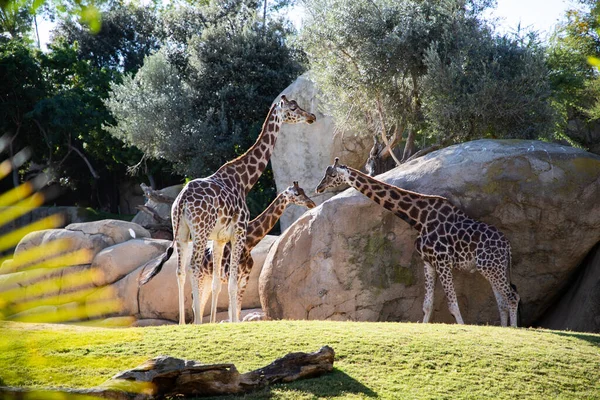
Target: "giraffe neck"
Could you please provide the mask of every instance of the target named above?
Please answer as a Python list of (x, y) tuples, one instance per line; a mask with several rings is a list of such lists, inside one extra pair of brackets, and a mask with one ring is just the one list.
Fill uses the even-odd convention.
[(246, 246), (249, 251), (256, 246), (267, 234), (274, 226), (285, 210), (288, 204), (282, 193), (277, 196), (277, 197), (260, 215), (248, 223), (246, 238)]
[(421, 231), (431, 212), (433, 212), (438, 202), (446, 200), (443, 197), (424, 195), (406, 190), (397, 187), (375, 179), (352, 168), (346, 167), (349, 173), (346, 178), (347, 183), (375, 202), (387, 209), (408, 223), (417, 230)]
[(279, 132), (282, 124), (282, 119), (279, 113), (279, 109), (275, 103), (271, 108), (263, 125), (260, 135), (254, 144), (242, 155), (236, 159), (224, 164), (217, 172), (225, 175), (237, 177), (237, 181), (244, 189), (246, 194), (250, 191), (262, 174), (266, 167), (270, 159)]

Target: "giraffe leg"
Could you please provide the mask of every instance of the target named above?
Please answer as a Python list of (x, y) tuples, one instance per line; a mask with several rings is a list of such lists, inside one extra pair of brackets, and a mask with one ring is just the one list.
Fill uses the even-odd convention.
[(510, 323), (511, 327), (517, 327), (518, 312), (518, 308), (520, 300), (520, 296), (518, 294), (515, 286), (509, 283), (511, 291), (508, 300), (508, 304), (510, 319)]
[(212, 296), (211, 311), (210, 322), (215, 324), (217, 309), (218, 297), (220, 293), (221, 287), (222, 264), (225, 242), (221, 242), (213, 241), (213, 264), (212, 287)]
[(425, 268), (424, 272), (425, 276), (425, 296), (423, 306), (423, 312), (424, 314), (423, 323), (428, 323), (431, 317), (433, 309), (434, 297), (435, 285), (436, 273), (434, 268), (429, 263), (425, 262)]
[(237, 227), (234, 239), (231, 244), (232, 249), (230, 267), (230, 272), (228, 282), (229, 306), (229, 318), (231, 322), (239, 322), (239, 317), (242, 310), (237, 308), (242, 305), (238, 301), (238, 286), (239, 264), (240, 258), (245, 245), (246, 237), (246, 228)]
[(478, 269), (481, 274), (487, 279), (491, 286), (497, 302), (500, 315), (501, 326), (508, 327), (509, 317), (511, 326), (516, 327), (517, 321), (518, 295), (509, 282), (507, 269), (504, 262), (484, 262)]
[(238, 283), (237, 306), (237, 315), (238, 321), (241, 321), (241, 313), (243, 296), (245, 292), (247, 283), (249, 276), (245, 274), (240, 274), (243, 275), (239, 277)]
[(200, 310), (200, 300), (199, 295), (200, 297), (199, 278), (195, 275), (200, 271), (195, 271), (194, 275), (191, 279), (192, 291), (192, 305), (194, 320), (193, 324), (202, 324), (202, 310)]
[(179, 319), (179, 324), (181, 325), (185, 324), (185, 303), (184, 290), (186, 278), (186, 274), (185, 267), (177, 267), (178, 291), (178, 297)]
[(447, 261), (436, 261), (436, 270), (440, 279), (443, 288), (447, 298), (449, 310), (451, 314), (455, 317), (456, 322), (459, 324), (464, 324), (459, 308), (455, 291), (453, 283), (453, 279), (451, 270), (452, 266), (451, 262)]
[(177, 258), (177, 267), (176, 271), (178, 286), (179, 324), (185, 324), (185, 300), (184, 291), (186, 279), (186, 273), (189, 266), (189, 249), (187, 241), (188, 241), (190, 232), (186, 224), (181, 221), (178, 230), (178, 234), (176, 238)]
[(204, 275), (197, 279), (197, 284), (199, 293), (197, 307), (194, 311), (194, 316), (195, 318), (194, 323), (201, 324), (203, 320), (204, 313), (205, 307), (211, 293), (211, 280), (205, 275)]
[(506, 327), (508, 323), (508, 306), (505, 298), (499, 289), (492, 285), (492, 287), (497, 303), (499, 311), (500, 316), (501, 326)]

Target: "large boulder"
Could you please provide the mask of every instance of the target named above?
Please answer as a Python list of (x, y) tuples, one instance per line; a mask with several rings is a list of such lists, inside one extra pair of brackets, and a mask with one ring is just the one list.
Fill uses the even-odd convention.
[[(51, 322), (62, 319), (82, 319), (94, 317), (103, 314), (97, 311), (100, 295), (106, 296), (106, 287), (113, 293), (115, 284), (133, 270), (166, 249), (168, 243), (151, 242), (148, 238), (149, 232), (137, 224), (118, 220), (102, 220), (88, 223), (73, 223), (62, 229), (51, 229), (33, 232), (27, 235), (20, 241), (15, 250), (15, 259), (32, 260), (28, 263), (7, 262), (3, 264), (0, 279), (0, 291), (16, 289), (14, 298), (8, 298), (8, 304), (11, 310), (20, 310), (29, 304), (33, 307), (38, 303), (58, 307), (56, 316), (49, 315), (43, 307), (36, 310), (27, 310), (12, 318), (19, 318), (24, 315), (41, 320)], [(61, 252), (49, 251), (47, 246), (61, 239), (66, 245), (65, 249), (71, 256)], [(126, 295), (120, 295), (116, 302), (122, 302)], [(108, 299), (114, 303), (115, 295)], [(87, 250), (84, 254), (79, 250)], [(111, 306), (110, 310), (117, 309)]]
[(97, 286), (102, 286), (116, 282), (148, 261), (164, 253), (170, 244), (170, 241), (144, 238), (145, 239), (133, 239), (104, 249), (97, 254), (94, 258), (91, 267), (101, 273), (94, 276), (94, 284)]
[[(317, 118), (316, 122), (310, 125), (303, 124), (283, 125), (278, 137), (271, 159), (274, 177), (278, 192), (282, 191), (294, 181), (299, 181), (301, 188), (315, 187), (322, 172), (322, 167), (331, 163), (335, 157), (341, 157), (347, 165), (360, 169), (366, 161), (373, 142), (372, 138), (352, 132), (346, 132), (336, 129), (335, 122), (327, 110), (327, 105), (320, 103), (318, 96), (318, 89), (313, 81), (309, 78), (308, 74), (303, 74), (280, 94), (285, 94), (288, 98), (296, 100), (301, 107), (315, 114)], [(282, 231), (288, 227), (305, 212), (305, 208), (293, 205), (288, 207), (280, 219), (280, 224)], [(314, 194), (310, 197), (318, 204), (333, 196), (332, 192), (321, 194)]]
[[(98, 221), (81, 223), (75, 223), (68, 225), (63, 229), (50, 229), (31, 232), (21, 239), (15, 250), (15, 257), (41, 245), (48, 244), (56, 240), (64, 240), (69, 242), (70, 251), (85, 249), (89, 250), (89, 259), (81, 261), (83, 263), (90, 264), (94, 256), (106, 247), (121, 243), (134, 238), (149, 238), (150, 234), (147, 230), (137, 224), (119, 220), (106, 219)], [(38, 259), (39, 263), (57, 254), (52, 254)]]
[[(578, 149), (535, 141), (503, 140), (480, 140), (449, 147), (403, 165), (377, 177), (385, 182), (420, 193), (444, 196), (472, 217), (495, 226), (505, 233), (512, 245), (513, 255), (511, 275), (521, 297), (521, 318), (524, 325), (533, 325), (565, 289), (578, 265), (600, 238), (600, 157)], [(311, 210), (281, 235), (268, 254), (259, 282), (261, 302), (268, 317), (274, 319), (334, 319), (372, 321), (421, 321), (424, 290), (423, 264), (413, 247), (417, 234), (406, 223), (353, 189), (349, 189)], [(466, 323), (500, 323), (496, 302), (489, 284), (480, 274), (454, 272), (454, 279), (461, 312)], [(432, 320), (438, 322), (455, 322), (448, 311), (444, 294), (438, 282)]]

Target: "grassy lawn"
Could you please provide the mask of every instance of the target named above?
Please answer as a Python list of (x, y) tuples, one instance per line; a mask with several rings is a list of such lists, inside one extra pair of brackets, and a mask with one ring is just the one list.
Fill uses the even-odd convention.
[(65, 387), (90, 387), (100, 384), (119, 371), (131, 368), (150, 358), (160, 355), (167, 355), (209, 363), (233, 362), (241, 373), (263, 366), (291, 351), (313, 352), (326, 344), (334, 348), (336, 355), (333, 373), (317, 378), (276, 386), (241, 397), (248, 399), (380, 398), (397, 399), (551, 399), (600, 399), (600, 335), (528, 329), (504, 329), (496, 327), (430, 324), (280, 321), (255, 323), (172, 326), (145, 328), (114, 329), (51, 325), (0, 323), (0, 385), (36, 387), (60, 386)]

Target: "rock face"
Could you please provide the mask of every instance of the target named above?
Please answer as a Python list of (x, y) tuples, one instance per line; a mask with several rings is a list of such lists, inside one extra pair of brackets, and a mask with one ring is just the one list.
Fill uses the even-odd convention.
[(548, 311), (539, 321), (539, 325), (550, 329), (595, 332), (600, 332), (600, 243), (587, 256), (566, 292)]
[[(289, 98), (297, 101), (301, 107), (317, 115), (317, 121), (311, 125), (301, 124), (292, 125), (288, 124), (283, 125), (275, 146), (271, 160), (275, 180), (278, 192), (282, 191), (293, 181), (299, 181), (301, 187), (315, 187), (322, 174), (323, 166), (331, 164), (335, 157), (341, 157), (347, 165), (358, 169), (362, 168), (368, 157), (373, 141), (371, 137), (358, 136), (355, 132), (342, 132), (336, 129), (333, 118), (328, 114), (326, 105), (320, 103), (318, 99), (318, 89), (305, 73), (282, 92)], [(280, 219), (280, 223), (282, 231), (304, 213), (305, 209), (297, 206), (289, 206)], [(318, 204), (333, 196), (335, 193), (311, 194), (312, 199)]]
[[(502, 231), (511, 242), (513, 251), (512, 280), (521, 295), (521, 325), (533, 325), (565, 289), (579, 264), (600, 238), (600, 157), (577, 149), (535, 141), (502, 141), (480, 140), (446, 148), (391, 170), (377, 178), (394, 185), (420, 193), (444, 196), (475, 219), (494, 225)], [(270, 319), (331, 319), (373, 321), (421, 321), (424, 290), (423, 265), (413, 246), (417, 233), (403, 221), (353, 189), (349, 189), (311, 210), (281, 235), (268, 254), (259, 283), (262, 307)], [(489, 284), (480, 274), (454, 272), (454, 280), (460, 308), (465, 322), (499, 324), (496, 302)], [(455, 322), (448, 311), (444, 294), (438, 281), (435, 294), (433, 322)], [(320, 166), (324, 173), (325, 163)]]
[[(178, 320), (178, 294), (176, 274), (176, 257), (171, 257), (163, 271), (145, 286), (139, 287), (138, 280), (143, 264), (165, 252), (171, 241), (149, 238), (150, 233), (136, 223), (111, 220), (103, 220), (89, 223), (72, 224), (63, 229), (52, 229), (34, 232), (24, 237), (16, 248), (15, 257), (20, 257), (30, 250), (50, 243), (56, 239), (70, 239), (70, 250), (88, 249), (88, 253), (79, 258), (77, 265), (40, 265), (35, 268), (25, 265), (20, 266), (9, 260), (0, 266), (0, 292), (11, 290), (17, 293), (14, 299), (3, 299), (0, 310), (0, 317), (24, 321), (51, 322), (104, 318), (107, 326), (128, 325), (143, 326), (173, 323)], [(259, 311), (258, 278), (268, 250), (275, 240), (274, 236), (267, 236), (253, 250), (254, 266), (242, 305), (245, 310), (242, 315)], [(192, 320), (191, 297), (191, 287), (188, 280), (186, 287), (186, 312), (188, 320)], [(219, 308), (227, 311), (228, 301), (226, 290), (222, 290), (219, 299)], [(52, 256), (45, 254), (38, 261), (53, 260)], [(21, 306), (24, 300), (31, 303), (30, 307)], [(206, 314), (211, 313), (208, 305)], [(220, 319), (227, 318), (221, 313)]]

